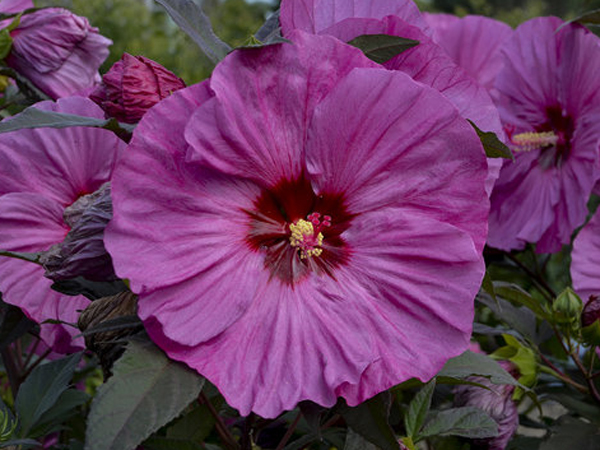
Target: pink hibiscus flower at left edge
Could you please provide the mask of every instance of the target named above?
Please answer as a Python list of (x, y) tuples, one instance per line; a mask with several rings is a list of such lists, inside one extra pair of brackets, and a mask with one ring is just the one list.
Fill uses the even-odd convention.
[(481, 250), (485, 240), (488, 203), (484, 188), (486, 161), (476, 134), (441, 94), (400, 72), (385, 70), (366, 58), (360, 51), (333, 38), (297, 32), (291, 36), (294, 43), (233, 52), (216, 67), (209, 81), (173, 93), (143, 117), (113, 179), (114, 216), (104, 238), (118, 274), (131, 282), (132, 290), (139, 294), (138, 312), (153, 340), (173, 358), (186, 363), (215, 384), (229, 403), (244, 415), (252, 411), (265, 417), (274, 417), (305, 399), (330, 407), (342, 396), (352, 406), (408, 378), (430, 379), (448, 359), (466, 350), (472, 328), (473, 302), (484, 272)]
[[(282, 32), (285, 38), (295, 29), (314, 30), (319, 34), (333, 36), (346, 43), (361, 35), (383, 34), (417, 40), (419, 44), (384, 63), (384, 67), (406, 73), (417, 81), (432, 87), (444, 95), (458, 110), (461, 116), (474, 122), (481, 130), (494, 132), (503, 140), (504, 134), (498, 111), (485, 87), (481, 86), (468, 74), (436, 43), (428, 36), (431, 32), (415, 4), (410, 0), (395, 1), (387, 0), (349, 0), (338, 10), (339, 0), (282, 0), (281, 17)], [(488, 158), (488, 177), (486, 181), (486, 190), (490, 195), (495, 181), (498, 176), (503, 161), (499, 158)]]
[[(18, 252), (36, 252), (48, 250), (52, 246), (63, 241), (71, 226), (64, 216), (69, 207), (81, 197), (94, 192), (111, 178), (116, 159), (125, 144), (112, 133), (106, 130), (79, 127), (53, 130), (49, 128), (26, 129), (0, 134), (0, 249)], [(78, 310), (84, 309), (89, 301), (81, 296), (73, 297), (60, 294), (50, 288), (52, 281), (44, 277), (44, 270), (41, 266), (21, 260), (0, 256), (0, 288), (4, 301), (19, 307), (32, 319), (39, 323), (49, 319), (59, 320), (69, 323), (77, 323)], [(41, 324), (42, 339), (57, 352), (69, 352), (81, 348), (83, 343), (82, 339), (72, 340), (73, 336), (79, 333), (76, 328), (64, 325)], [(104, 117), (103, 111), (89, 99), (74, 97), (62, 99), (57, 102), (43, 102), (33, 106), (40, 109), (100, 118)]]

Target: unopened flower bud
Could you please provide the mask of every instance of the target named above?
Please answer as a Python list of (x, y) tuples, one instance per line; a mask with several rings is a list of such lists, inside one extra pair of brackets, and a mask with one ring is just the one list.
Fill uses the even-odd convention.
[[(517, 406), (512, 397), (514, 386), (510, 385), (495, 385), (486, 377), (471, 376), (468, 380), (485, 386), (489, 389), (471, 385), (459, 385), (454, 390), (454, 405), (459, 407), (466, 406), (476, 407), (487, 413), (498, 424), (498, 435), (492, 438), (478, 439), (473, 440), (472, 449), (491, 450), (504, 450), (508, 442), (517, 429), (519, 422)], [(514, 376), (515, 369), (511, 363), (506, 361), (500, 361), (500, 365)]]
[[(21, 16), (17, 26), (9, 32), (12, 43), (11, 50), (5, 60), (5, 64), (30, 80), (40, 90), (53, 99), (74, 95), (97, 85), (100, 80), (99, 67), (109, 54), (108, 46), (113, 42), (99, 34), (98, 29), (91, 26), (86, 18), (75, 15), (66, 9), (58, 8), (44, 8)], [(16, 2), (15, 6), (21, 7), (32, 2)]]
[(148, 109), (175, 91), (185, 87), (185, 83), (177, 76), (156, 62), (142, 56), (133, 56), (126, 53), (111, 68), (103, 77), (103, 83), (90, 96), (108, 115), (126, 123), (137, 123)]
[(71, 279), (80, 276), (93, 281), (104, 281), (116, 279), (110, 256), (105, 249), (103, 241), (104, 229), (112, 217), (112, 207), (110, 195), (110, 184), (106, 183), (94, 193), (80, 197), (76, 202), (66, 208), (63, 216), (65, 222), (71, 229), (61, 244), (55, 245), (42, 255), (41, 261), (46, 271), (45, 276), (55, 281)]
[(581, 316), (582, 334), (585, 341), (592, 345), (600, 346), (600, 297), (591, 295), (583, 310)]
[(128, 290), (113, 296), (100, 298), (90, 303), (88, 307), (81, 313), (78, 322), (79, 329), (84, 332), (100, 326), (104, 323), (120, 319), (130, 318), (130, 326), (126, 327), (89, 334), (85, 336), (86, 347), (98, 355), (106, 378), (110, 375), (113, 362), (123, 353), (124, 347), (123, 338), (135, 334), (143, 328), (141, 322), (137, 323), (134, 317), (137, 312), (137, 296)]
[(573, 321), (577, 321), (579, 318), (582, 310), (583, 304), (578, 295), (570, 288), (566, 288), (562, 293), (558, 295), (552, 306), (556, 320), (561, 323), (567, 323)]

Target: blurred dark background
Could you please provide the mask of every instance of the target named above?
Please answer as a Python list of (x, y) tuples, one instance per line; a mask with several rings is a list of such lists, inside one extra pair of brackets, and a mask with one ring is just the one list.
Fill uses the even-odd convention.
[[(144, 55), (160, 63), (180, 76), (189, 84), (200, 81), (208, 77), (213, 67), (211, 63), (191, 41), (168, 17), (162, 8), (152, 0), (34, 0), (36, 6), (61, 6), (88, 18), (92, 24), (100, 29), (101, 33), (114, 41), (109, 58), (100, 71), (105, 72), (125, 51), (134, 55)], [(468, 14), (479, 14), (493, 17), (515, 26), (524, 21), (537, 16), (554, 15), (567, 19), (576, 17), (584, 12), (600, 8), (600, 0), (416, 0), (419, 7), (425, 11), (454, 13), (460, 16)], [(268, 15), (278, 8), (278, 0), (194, 0), (201, 4), (211, 19), (216, 33), (232, 46), (243, 45), (260, 26)]]

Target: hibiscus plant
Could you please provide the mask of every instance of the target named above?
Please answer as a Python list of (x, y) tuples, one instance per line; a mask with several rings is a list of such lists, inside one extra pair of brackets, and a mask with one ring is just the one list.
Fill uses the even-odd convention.
[(599, 22), (598, 10), (569, 22), (557, 17), (537, 17), (514, 28), (489, 17), (423, 13), (412, 0), (286, 0), (243, 47), (232, 48), (216, 36), (199, 3), (192, 0), (154, 0), (216, 65), (208, 79), (188, 86), (173, 72), (145, 56), (125, 54), (102, 76), (99, 71), (112, 43), (85, 19), (61, 7), (36, 8), (31, 0), (0, 0), (0, 382), (0, 448), (92, 450), (255, 450), (337, 449), (341, 450), (598, 449), (600, 434), (600, 213), (596, 214), (600, 165), (600, 39), (583, 24)]

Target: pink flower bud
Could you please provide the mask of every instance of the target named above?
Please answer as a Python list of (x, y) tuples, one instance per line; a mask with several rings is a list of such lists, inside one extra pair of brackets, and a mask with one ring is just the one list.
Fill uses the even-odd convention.
[[(487, 386), (488, 389), (471, 385), (459, 385), (454, 390), (454, 406), (470, 406), (478, 408), (487, 413), (498, 424), (498, 435), (491, 438), (472, 440), (473, 447), (482, 450), (504, 450), (519, 425), (517, 405), (511, 398), (515, 388), (511, 385), (495, 385), (489, 379), (484, 377), (472, 376), (467, 380)], [(515, 377), (516, 370), (510, 362), (500, 360), (499, 364)], [(472, 347), (473, 352), (477, 350)]]
[(585, 341), (593, 345), (600, 345), (600, 297), (592, 295), (586, 304), (581, 315), (582, 334)]
[(43, 92), (54, 99), (76, 94), (99, 83), (100, 79), (98, 69), (109, 53), (108, 46), (113, 42), (100, 35), (97, 28), (91, 27), (86, 18), (77, 16), (67, 10), (59, 8), (47, 8), (22, 16), (19, 25), (9, 33), (12, 40), (12, 48), (5, 63), (30, 80)]
[(177, 76), (159, 64), (143, 56), (133, 56), (126, 53), (111, 68), (103, 77), (103, 84), (96, 89), (90, 96), (92, 100), (102, 107), (107, 115), (126, 123), (137, 123), (148, 109), (175, 91), (185, 87), (185, 83)]

